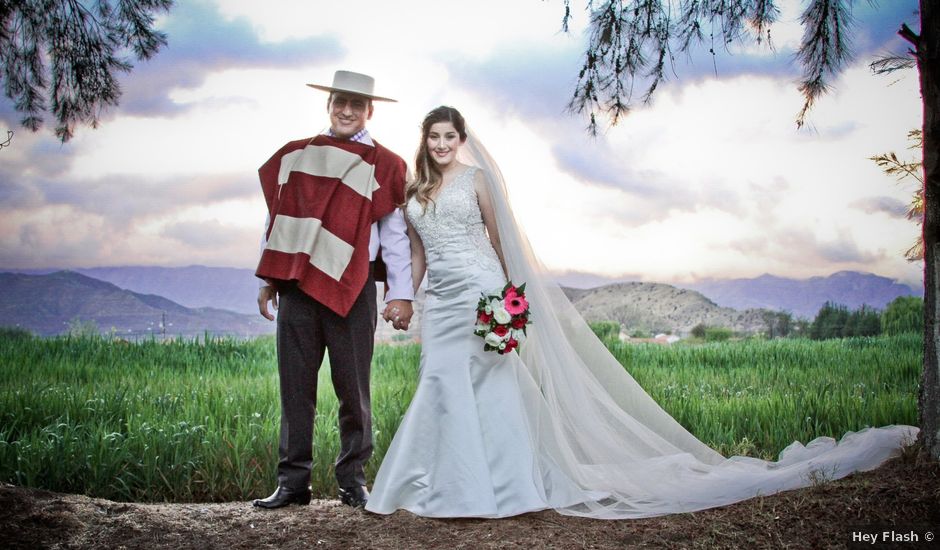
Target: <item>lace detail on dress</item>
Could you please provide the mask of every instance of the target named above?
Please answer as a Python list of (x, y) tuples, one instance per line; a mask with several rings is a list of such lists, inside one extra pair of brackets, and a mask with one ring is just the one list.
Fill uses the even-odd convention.
[(426, 212), (415, 198), (411, 198), (406, 206), (406, 214), (423, 242), (430, 270), (433, 256), (445, 253), (453, 254), (462, 252), (467, 261), (488, 270), (502, 271), (497, 255), (486, 233), (474, 187), (474, 176), (478, 168), (470, 167), (458, 175), (448, 184), (441, 189), (436, 199), (428, 204)]

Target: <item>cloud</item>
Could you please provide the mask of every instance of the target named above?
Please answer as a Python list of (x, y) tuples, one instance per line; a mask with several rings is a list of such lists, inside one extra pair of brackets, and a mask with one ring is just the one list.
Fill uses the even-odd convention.
[(450, 79), (456, 86), (464, 88), (475, 93), (497, 112), (511, 113), (524, 118), (547, 119), (556, 120), (563, 116), (575, 86), (580, 62), (580, 45), (559, 36), (557, 42), (548, 46), (517, 51), (512, 55), (499, 54), (488, 59), (477, 62), (462, 58), (448, 62), (451, 74)]
[(882, 0), (874, 2), (856, 2), (854, 11), (855, 23), (854, 27), (855, 33), (854, 41), (856, 57), (861, 59), (888, 51), (902, 53), (907, 51), (909, 44), (896, 33), (904, 22), (914, 29), (920, 29), (918, 0)]
[[(585, 35), (574, 40), (559, 35), (547, 48), (542, 44), (516, 52), (512, 55), (496, 55), (478, 62), (462, 59), (449, 64), (452, 68), (452, 79), (460, 85), (473, 90), (497, 109), (524, 117), (556, 121), (567, 113), (584, 59)], [(667, 64), (666, 80), (656, 92), (705, 78), (714, 78), (716, 70), (720, 78), (728, 78), (744, 74), (796, 77), (799, 73), (792, 65), (790, 54), (756, 55), (720, 51), (714, 56), (708, 53), (708, 46), (692, 48), (688, 54), (679, 54)], [(630, 105), (634, 109), (643, 108), (642, 99), (649, 81), (641, 76), (634, 81)], [(571, 115), (582, 129), (587, 123), (586, 116)]]
[[(841, 269), (863, 269), (899, 277), (916, 270), (900, 257), (916, 229), (889, 211), (909, 198), (867, 160), (873, 154), (905, 147), (903, 137), (921, 113), (913, 77), (893, 86), (872, 77), (861, 57), (837, 83), (836, 91), (814, 109), (817, 129), (795, 133), (793, 119), (800, 106), (790, 35), (776, 33), (777, 54), (745, 47), (717, 55), (719, 79), (715, 79), (712, 56), (702, 49), (691, 62), (678, 56), (675, 75), (649, 106), (638, 105), (624, 123), (594, 140), (585, 135), (586, 116), (564, 115), (583, 55), (583, 36), (557, 34), (558, 5), (498, 7), (497, 2), (433, 8), (415, 2), (377, 6), (353, 33), (336, 24), (351, 11), (343, 3), (220, 1), (179, 3), (159, 25), (170, 33), (170, 46), (126, 76), (122, 105), (98, 132), (82, 132), (64, 147), (51, 137), (18, 130), (13, 148), (0, 151), (0, 264), (16, 263), (21, 267), (115, 265), (253, 265), (264, 211), (255, 170), (284, 139), (307, 135), (325, 121), (321, 97), (303, 86), (303, 72), (313, 67), (325, 79), (338, 63), (374, 74), (381, 89), (402, 100), (369, 124), (383, 143), (404, 154), (414, 149), (414, 129), (428, 106), (444, 101), (462, 109), (501, 165), (509, 183), (515, 211), (547, 266), (615, 275), (629, 273), (642, 280), (773, 273), (806, 276)], [(856, 55), (885, 48), (897, 26), (892, 15), (865, 20), (867, 2), (855, 1), (860, 30)], [(0, 102), (0, 120), (19, 121), (11, 107)], [(893, 13), (914, 3), (881, 1)]]
[(145, 224), (130, 225), (112, 217), (92, 213), (69, 206), (44, 206), (37, 209), (17, 212), (0, 220), (0, 268), (15, 269), (110, 266), (117, 265), (181, 265), (250, 266), (257, 261), (260, 227), (235, 226), (213, 221), (187, 221), (165, 224), (154, 231)]
[(150, 178), (136, 174), (109, 176), (97, 179), (77, 179), (53, 178), (45, 176), (23, 177), (22, 172), (7, 171), (5, 166), (0, 166), (0, 210), (8, 213), (25, 209), (32, 210), (42, 207), (69, 206), (92, 215), (105, 217), (118, 224), (132, 225), (147, 220), (181, 211), (187, 208), (208, 206), (214, 203), (244, 198), (256, 198), (260, 193), (255, 174), (243, 173), (198, 175), (185, 178)]
[[(246, 243), (243, 232), (245, 228), (234, 228), (213, 220), (214, 221), (185, 221), (166, 226), (161, 232), (161, 236), (167, 237), (197, 249), (210, 249), (216, 247), (228, 247)], [(260, 239), (260, 227), (258, 233), (252, 235), (248, 242)]]
[[(250, 21), (243, 17), (225, 18), (215, 5), (207, 0), (192, 0), (187, 2), (176, 2), (158, 27), (168, 35), (168, 43), (151, 60), (135, 61), (130, 73), (118, 74), (122, 92), (119, 105), (102, 113), (101, 119), (107, 121), (121, 115), (168, 117), (179, 116), (189, 111), (193, 105), (175, 101), (171, 96), (174, 90), (195, 88), (201, 85), (209, 74), (230, 69), (247, 68), (290, 68), (314, 65), (334, 60), (345, 54), (336, 38), (321, 36), (291, 39), (278, 42), (262, 42)], [(0, 97), (0, 119), (12, 127), (19, 128), (20, 114), (15, 111), (11, 102), (5, 95)], [(237, 101), (237, 90), (233, 90), (231, 98), (213, 98), (215, 103)], [(46, 125), (52, 122), (51, 113), (45, 113)]]
[(854, 263), (855, 264), (867, 264), (876, 262), (884, 257), (884, 253), (874, 253), (861, 250), (852, 237), (846, 234), (840, 236), (837, 240), (818, 243), (818, 251), (821, 258), (829, 262), (840, 264)]
[(186, 265), (194, 263), (224, 266), (247, 266), (256, 261), (264, 216), (263, 202), (254, 174), (213, 174), (170, 179), (138, 175), (110, 176), (94, 179), (50, 179), (30, 177), (8, 180), (0, 173), (0, 268), (87, 267), (113, 265)]
[[(803, 28), (799, 21), (806, 4), (795, 0), (784, 0), (776, 2), (782, 13), (776, 24), (771, 29), (771, 47), (766, 44), (759, 45), (751, 38), (743, 38), (723, 48), (719, 40), (714, 47), (706, 34), (706, 41), (687, 55), (683, 54), (677, 56), (672, 65), (674, 73), (667, 76), (677, 76), (681, 80), (718, 77), (727, 78), (743, 75), (766, 75), (797, 80), (803, 72), (795, 58), (802, 38)], [(917, 0), (884, 0), (880, 2), (855, 1), (849, 33), (853, 57), (857, 62), (867, 63), (874, 57), (887, 52), (901, 53), (907, 50), (907, 43), (896, 34), (902, 22), (906, 22), (913, 27), (918, 27)], [(708, 51), (713, 47), (715, 51), (714, 55)]]
[(909, 206), (896, 198), (885, 196), (879, 196), (877, 197), (869, 197), (856, 200), (849, 204), (850, 207), (863, 211), (867, 214), (884, 213), (892, 217), (899, 218), (905, 217)]
[(551, 273), (552, 279), (561, 286), (572, 288), (593, 288), (620, 282), (636, 281), (640, 281), (644, 279), (642, 275), (634, 273), (632, 274), (623, 274), (619, 276), (605, 276), (584, 271), (574, 270), (564, 270)]
[(11, 145), (0, 150), (0, 212), (28, 206), (35, 206), (42, 203), (44, 195), (37, 182), (59, 180), (64, 178), (72, 162), (72, 151), (70, 147), (62, 144), (48, 133), (34, 133), (24, 129), (16, 129)]
[[(249, 20), (239, 17), (228, 19), (222, 15), (214, 4), (205, 0), (176, 3), (161, 28), (168, 36), (168, 44), (151, 60), (138, 63), (130, 74), (122, 78), (123, 95), (117, 113), (148, 116), (177, 116), (187, 111), (192, 105), (178, 103), (170, 97), (174, 89), (199, 87), (210, 73), (229, 69), (298, 67), (330, 61), (342, 55), (343, 50), (334, 38), (320, 37), (287, 40), (280, 42), (262, 42)], [(237, 90), (233, 90), (229, 101), (236, 101)]]
[[(6, 96), (0, 96), (0, 122), (3, 129), (12, 129), (16, 130), (22, 117), (22, 115), (15, 111), (13, 104)], [(6, 135), (4, 131), (4, 139)]]
[(57, 207), (44, 207), (7, 213), (0, 225), (0, 266), (7, 268), (31, 268), (87, 265), (88, 260), (101, 257), (101, 250), (109, 247), (113, 235), (121, 235), (122, 228), (101, 217), (91, 216), (71, 207), (61, 206)]
[[(499, 55), (478, 63), (455, 62), (454, 78), (463, 85), (473, 88), (506, 111), (514, 111), (526, 117), (557, 118), (564, 113), (576, 85), (578, 72), (583, 64), (586, 35), (576, 42), (566, 41), (561, 37), (551, 46), (519, 52), (513, 56)], [(794, 90), (802, 72), (795, 57), (803, 29), (798, 22), (802, 7), (800, 2), (790, 0), (778, 2), (783, 12), (781, 19), (774, 28), (781, 36), (771, 41), (777, 46), (756, 45), (752, 39), (744, 38), (724, 47), (710, 43), (706, 29), (704, 43), (694, 46), (686, 53), (674, 52), (674, 57), (667, 60), (666, 79), (655, 92), (657, 96), (666, 90), (717, 77), (724, 80), (746, 75), (771, 77), (791, 81)], [(895, 33), (903, 21), (917, 27), (917, 0), (893, 0), (877, 3), (855, 2), (852, 42), (855, 60), (866, 64), (876, 56), (888, 52), (903, 53), (908, 45)], [(632, 83), (631, 107), (640, 110), (649, 80), (641, 76)]]
[(4, 181), (13, 181), (31, 177), (54, 178), (62, 177), (68, 170), (72, 161), (72, 149), (68, 146), (61, 143), (50, 134), (40, 132), (34, 133), (24, 129), (15, 129), (13, 139), (9, 147), (4, 147), (0, 152), (0, 174)]
[(15, 178), (10, 177), (10, 173), (0, 167), (0, 211), (7, 211), (12, 209), (38, 205), (42, 202), (42, 194), (34, 187), (26, 182), (19, 181)]
[(597, 218), (606, 218), (628, 227), (633, 227), (657, 220), (662, 220), (681, 212), (691, 212), (710, 208), (742, 216), (747, 213), (738, 192), (730, 185), (717, 178), (710, 178), (698, 187), (683, 187), (676, 177), (663, 170), (632, 169), (628, 153), (617, 155), (607, 143), (599, 143), (594, 147), (571, 147), (569, 143), (553, 146), (552, 153), (560, 168), (582, 182), (591, 185), (612, 188), (625, 193), (618, 202), (594, 205)]
[(669, 194), (668, 190), (655, 181), (663, 178), (663, 174), (650, 171), (640, 174), (633, 172), (626, 163), (627, 159), (613, 151), (609, 143), (599, 142), (590, 148), (564, 142), (555, 144), (551, 152), (561, 168), (587, 182), (617, 188), (630, 193), (653, 197), (662, 197)]
[(834, 239), (824, 240), (805, 229), (788, 227), (768, 230), (763, 236), (732, 240), (728, 244), (728, 248), (753, 257), (758, 264), (757, 258), (773, 257), (775, 260), (794, 265), (828, 265), (835, 269), (839, 266), (861, 266), (874, 263), (884, 259), (886, 254), (882, 251), (871, 252), (860, 249), (851, 234), (842, 230)]

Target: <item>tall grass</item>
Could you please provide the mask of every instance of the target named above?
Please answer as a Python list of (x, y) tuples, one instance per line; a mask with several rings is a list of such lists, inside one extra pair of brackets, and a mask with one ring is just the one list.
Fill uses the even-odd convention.
[[(133, 344), (96, 337), (40, 339), (0, 334), (0, 481), (125, 501), (229, 501), (266, 495), (275, 485), (279, 416), (278, 383), (274, 339), (149, 341)], [(611, 345), (612, 351), (645, 388), (673, 415), (699, 437), (722, 452), (772, 456), (793, 440), (805, 441), (820, 435), (835, 436), (869, 425), (916, 422), (916, 395), (920, 369), (921, 339), (915, 335), (815, 342), (805, 341), (737, 342), (691, 346)], [(366, 475), (373, 477), (416, 387), (419, 346), (377, 346), (373, 369), (373, 404), (375, 451)], [(326, 364), (320, 371), (312, 485), (318, 497), (335, 495), (332, 464), (338, 451), (337, 407)]]
[(770, 459), (792, 441), (806, 442), (819, 436), (842, 437), (846, 431), (856, 431), (865, 427), (898, 424), (916, 425), (917, 419), (917, 396), (922, 360), (922, 338), (917, 333), (893, 336), (865, 337), (821, 341), (801, 340), (757, 340), (684, 346), (609, 344), (612, 352), (642, 386), (675, 418), (698, 437), (724, 454), (748, 454)]

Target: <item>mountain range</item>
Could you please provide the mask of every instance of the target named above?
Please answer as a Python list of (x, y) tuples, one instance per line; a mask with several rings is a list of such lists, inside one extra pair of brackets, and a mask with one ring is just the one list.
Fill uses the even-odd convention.
[[(0, 273), (0, 325), (18, 325), (42, 335), (64, 333), (72, 319), (93, 320), (101, 330), (133, 335), (162, 333), (165, 315), (167, 335), (226, 334), (244, 336), (273, 333), (275, 325), (259, 317), (256, 302), (258, 282), (249, 269), (191, 266), (178, 268), (156, 267), (112, 267), (53, 272), (39, 270), (28, 273)], [(741, 332), (752, 332), (763, 329), (762, 309), (783, 310), (811, 319), (827, 299), (854, 308), (863, 303), (880, 308), (899, 295), (919, 294), (907, 286), (869, 273), (841, 272), (829, 276), (800, 280), (764, 275), (754, 279), (708, 280), (681, 288), (665, 284), (632, 282), (610, 284), (590, 289), (562, 288), (580, 313), (589, 321), (614, 320), (629, 330), (686, 334), (697, 324), (728, 327)], [(408, 333), (399, 333), (379, 321), (377, 339), (384, 340), (418, 338), (421, 315), (417, 315)]]
[(864, 304), (881, 310), (891, 301), (900, 296), (914, 295), (923, 297), (923, 287), (915, 289), (887, 278), (868, 273), (841, 271), (825, 277), (813, 277), (806, 279), (792, 279), (765, 274), (751, 279), (706, 280), (682, 286), (700, 292), (719, 305), (740, 310), (758, 308), (788, 311), (797, 317), (812, 319), (827, 300), (855, 309)]
[[(840, 303), (852, 309), (864, 303), (880, 309), (896, 297), (907, 295), (923, 296), (923, 287), (914, 288), (891, 279), (869, 273), (842, 271), (831, 275), (799, 279), (780, 277), (767, 274), (754, 278), (720, 279), (707, 279), (694, 283), (672, 285), (697, 291), (719, 306), (742, 310), (759, 308), (791, 312), (798, 317), (813, 318), (826, 301)], [(183, 267), (111, 267), (79, 268), (71, 270), (137, 293), (159, 295), (188, 308), (212, 308), (225, 309), (249, 315), (257, 315), (257, 299), (258, 282), (251, 269), (195, 266)], [(43, 274), (61, 270), (47, 269), (22, 271), (22, 273)], [(597, 284), (595, 288), (610, 286)]]

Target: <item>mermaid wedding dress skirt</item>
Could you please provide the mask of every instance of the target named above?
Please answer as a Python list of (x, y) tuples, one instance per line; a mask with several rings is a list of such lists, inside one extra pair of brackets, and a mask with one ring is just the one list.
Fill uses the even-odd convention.
[(518, 355), (483, 351), (483, 340), (473, 333), (476, 318), (475, 311), (481, 292), (502, 288), (506, 282), (498, 259), (486, 235), (473, 189), (472, 170), (468, 170), (451, 181), (422, 215), (420, 204), (412, 200), (406, 212), (425, 245), (429, 283), (422, 317), (420, 378), (414, 397), (383, 460), (366, 509), (384, 514), (402, 508), (423, 516), (446, 517), (472, 516), (483, 517), (509, 516), (546, 507), (543, 494), (532, 481), (538, 478), (516, 374), (520, 366)]
[[(428, 286), (421, 332), (422, 350), (419, 381), (414, 397), (382, 462), (366, 510), (387, 515), (401, 508), (428, 517), (504, 517), (552, 507), (560, 513), (606, 519), (634, 518), (700, 510), (812, 484), (819, 479), (835, 479), (856, 471), (875, 468), (916, 438), (917, 428), (907, 426), (872, 428), (846, 434), (840, 442), (823, 436), (805, 446), (794, 442), (775, 463), (746, 457), (723, 457), (690, 434), (655, 403), (596, 338), (558, 288), (546, 280), (512, 216), (497, 167), (480, 161), (493, 200), (504, 252), (513, 283), (526, 283), (533, 323), (520, 354), (484, 352), (482, 339), (473, 333), (479, 293), (500, 290), (506, 281), (483, 225), (473, 183), (474, 167), (447, 184), (425, 210), (412, 198), (405, 211), (422, 240), (426, 251)], [(487, 159), (485, 151), (471, 139), (467, 146)]]

